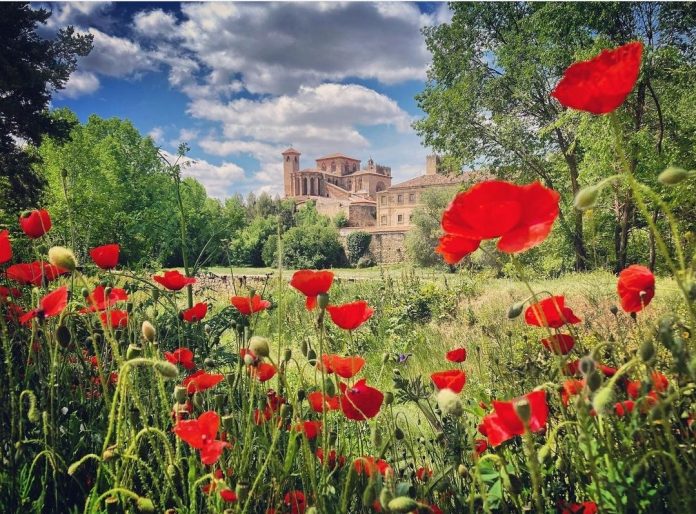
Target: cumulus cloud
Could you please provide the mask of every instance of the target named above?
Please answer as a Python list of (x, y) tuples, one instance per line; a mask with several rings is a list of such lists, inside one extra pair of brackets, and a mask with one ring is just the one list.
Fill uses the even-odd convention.
[[(205, 188), (208, 195), (215, 198), (224, 198), (230, 195), (230, 187), (239, 181), (243, 181), (245, 177), (244, 170), (236, 164), (231, 162), (224, 162), (218, 165), (209, 162), (203, 159), (199, 159), (190, 157), (184, 157), (177, 162), (182, 166), (182, 175), (185, 177), (192, 177), (199, 181)], [(166, 151), (161, 152), (169, 162), (176, 162), (178, 156)]]
[(130, 76), (139, 71), (155, 69), (155, 65), (147, 52), (143, 50), (139, 44), (127, 38), (109, 35), (93, 27), (88, 30), (93, 36), (93, 49), (88, 56), (82, 58), (79, 64), (80, 69), (114, 77), (125, 77)]
[(100, 84), (98, 77), (94, 74), (89, 72), (74, 71), (69, 78), (64, 88), (56, 93), (58, 97), (73, 98), (92, 93), (98, 89)]
[(150, 11), (143, 11), (136, 13), (133, 19), (134, 28), (136, 32), (146, 37), (153, 38), (161, 37), (166, 39), (176, 37), (176, 18), (172, 13), (166, 12), (161, 9), (155, 9)]

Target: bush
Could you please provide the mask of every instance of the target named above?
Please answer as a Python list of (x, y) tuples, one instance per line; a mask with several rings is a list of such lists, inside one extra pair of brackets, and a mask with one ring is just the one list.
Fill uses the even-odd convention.
[(230, 242), (230, 260), (231, 264), (245, 266), (264, 266), (264, 259), (262, 254), (265, 242), (277, 231), (276, 220), (275, 216), (267, 218), (256, 218), (245, 228), (238, 233), (237, 237)]
[(375, 261), (370, 257), (368, 256), (361, 256), (356, 265), (357, 268), (365, 268), (372, 267), (376, 265)]
[(347, 256), (350, 263), (353, 264), (357, 263), (361, 257), (363, 257), (368, 250), (371, 240), (371, 234), (361, 231), (357, 231), (355, 232), (351, 232), (347, 237)]
[[(344, 265), (346, 260), (344, 249), (340, 242), (337, 230), (332, 226), (309, 225), (294, 227), (284, 234), (283, 241), (284, 265), (291, 268), (315, 268), (320, 269)], [(277, 266), (277, 236), (270, 236), (263, 249), (264, 263), (269, 266)]]

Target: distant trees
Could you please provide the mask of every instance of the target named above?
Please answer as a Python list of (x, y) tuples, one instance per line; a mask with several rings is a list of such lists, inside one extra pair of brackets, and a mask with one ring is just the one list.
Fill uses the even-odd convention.
[(413, 228), (407, 233), (405, 241), (405, 252), (409, 261), (420, 266), (431, 266), (442, 263), (442, 258), (433, 251), (441, 234), (440, 221), (444, 210), (457, 191), (456, 187), (437, 189), (426, 191), (421, 194), (422, 205), (415, 209), (413, 213)]

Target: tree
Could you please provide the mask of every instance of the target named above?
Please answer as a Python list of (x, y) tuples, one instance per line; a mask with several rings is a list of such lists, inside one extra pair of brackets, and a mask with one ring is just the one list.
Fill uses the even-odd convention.
[[(660, 133), (659, 114), (659, 88), (655, 78), (656, 63), (650, 57), (654, 50), (669, 48), (679, 61), (693, 63), (693, 25), (683, 20), (693, 20), (694, 4), (667, 5), (644, 3), (461, 3), (451, 4), (454, 14), (451, 22), (424, 31), (433, 60), (425, 90), (417, 96), (418, 103), (427, 115), (414, 126), (427, 145), (469, 164), (484, 162), (499, 176), (524, 181), (538, 179), (562, 193), (561, 228), (572, 243), (575, 269), (585, 269), (589, 264), (582, 213), (572, 208), (571, 201), (582, 185), (580, 175), (588, 156), (580, 133), (591, 124), (607, 121), (564, 109), (549, 96), (561, 73), (574, 61), (594, 55), (602, 48), (615, 46), (637, 38), (643, 40), (647, 47), (643, 74), (638, 86), (621, 112), (624, 125), (634, 133), (647, 128), (654, 134)], [(615, 214), (620, 228), (616, 237), (615, 252), (618, 265), (625, 263), (626, 246), (634, 208), (623, 193)], [(605, 153), (613, 151), (605, 146)], [(679, 70), (686, 71), (683, 63)]]
[(420, 266), (431, 266), (441, 263), (442, 259), (433, 251), (436, 246), (441, 235), (440, 224), (442, 213), (454, 196), (456, 189), (452, 187), (426, 191), (421, 196), (422, 205), (415, 209), (413, 215), (413, 221), (414, 227), (406, 234), (405, 249), (407, 257), (410, 261)]
[(347, 255), (348, 259), (351, 264), (356, 264), (360, 258), (364, 256), (368, 250), (372, 237), (370, 233), (359, 231), (349, 233), (346, 239)]
[(78, 35), (71, 26), (59, 30), (54, 40), (43, 39), (36, 33), (37, 25), (46, 23), (51, 14), (45, 9), (32, 10), (28, 3), (4, 3), (0, 4), (0, 186), (0, 202), (5, 208), (14, 212), (37, 204), (44, 183), (43, 178), (32, 169), (34, 159), (21, 148), (18, 139), (38, 146), (46, 134), (54, 138), (66, 137), (72, 127), (65, 118), (51, 117), (47, 108), (53, 92), (64, 88), (71, 73), (76, 69), (78, 56), (86, 56), (92, 48), (92, 35)]

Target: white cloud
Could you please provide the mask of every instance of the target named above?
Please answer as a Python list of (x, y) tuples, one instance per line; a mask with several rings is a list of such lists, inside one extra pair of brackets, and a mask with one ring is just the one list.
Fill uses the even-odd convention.
[(113, 6), (113, 2), (43, 2), (31, 5), (37, 7), (45, 9), (52, 12), (46, 23), (45, 28), (51, 31), (55, 31), (68, 25), (72, 25), (77, 27), (104, 26), (110, 25), (114, 22), (108, 14)]
[(176, 18), (173, 14), (166, 12), (161, 9), (156, 9), (149, 11), (143, 11), (136, 13), (133, 20), (135, 31), (143, 36), (153, 38), (160, 37), (167, 39), (175, 36)]
[(64, 88), (64, 89), (58, 91), (56, 96), (60, 97), (75, 98), (83, 95), (90, 94), (97, 90), (100, 84), (98, 77), (94, 74), (89, 72), (74, 71), (70, 76)]
[[(245, 176), (244, 170), (235, 163), (227, 162), (217, 165), (211, 163), (203, 159), (199, 159), (191, 157), (184, 157), (178, 161), (182, 168), (182, 175), (186, 177), (192, 177), (202, 183), (210, 197), (223, 198), (229, 196), (229, 188), (237, 182), (244, 180)], [(161, 151), (165, 158), (171, 163), (177, 162), (177, 156), (167, 151)]]
[(148, 132), (148, 136), (153, 139), (154, 143), (161, 144), (163, 140), (164, 136), (164, 130), (162, 127), (156, 126)]
[(126, 38), (109, 35), (93, 27), (88, 30), (93, 36), (93, 49), (89, 55), (80, 60), (79, 68), (86, 71), (95, 72), (112, 77), (128, 77), (139, 71), (155, 69), (155, 65), (147, 52), (143, 50), (139, 44)]

